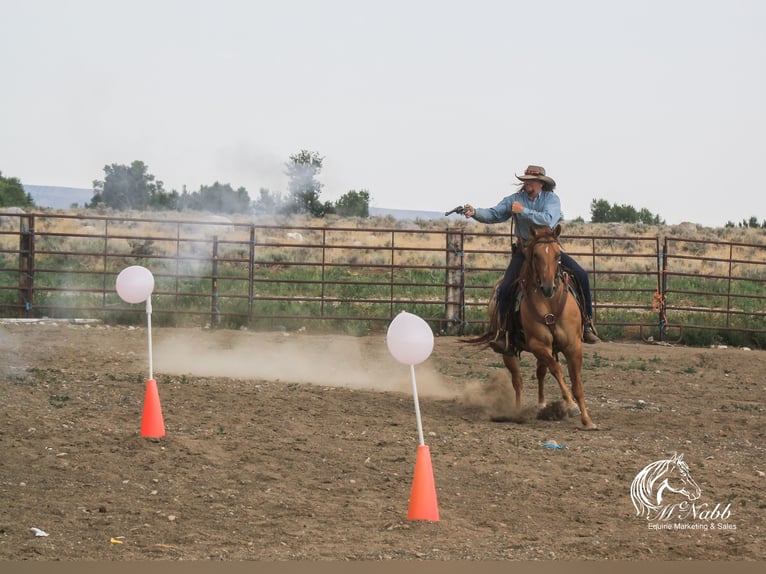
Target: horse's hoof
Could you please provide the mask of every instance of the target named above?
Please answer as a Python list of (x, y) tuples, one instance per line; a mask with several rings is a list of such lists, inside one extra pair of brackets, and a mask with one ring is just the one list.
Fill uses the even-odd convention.
[(567, 413), (570, 418), (575, 417), (581, 416), (581, 412), (579, 408), (575, 406), (576, 407), (571, 407), (567, 409)]
[(566, 410), (564, 404), (560, 401), (556, 401), (547, 405), (543, 408), (538, 408), (537, 413), (537, 418), (541, 420), (559, 421), (566, 419)]
[(584, 427), (580, 430), (589, 431), (596, 431), (600, 430), (597, 424), (592, 423), (589, 425), (584, 425)]

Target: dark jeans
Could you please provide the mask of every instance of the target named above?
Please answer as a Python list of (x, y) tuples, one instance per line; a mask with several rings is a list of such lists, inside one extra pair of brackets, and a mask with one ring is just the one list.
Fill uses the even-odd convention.
[[(523, 250), (514, 248), (512, 256), (498, 291), (498, 307), (501, 318), (505, 318), (511, 302), (512, 291), (513, 284), (519, 276), (525, 258)], [(592, 319), (592, 302), (589, 281), (587, 273), (577, 262), (562, 250), (561, 255), (562, 265), (573, 272), (577, 280), (581, 285), (584, 297), (585, 310), (588, 317)]]

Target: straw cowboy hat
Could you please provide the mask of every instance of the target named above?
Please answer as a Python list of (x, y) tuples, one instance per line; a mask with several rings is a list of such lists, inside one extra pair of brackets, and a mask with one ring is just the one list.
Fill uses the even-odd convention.
[(543, 182), (543, 190), (550, 191), (556, 187), (555, 181), (551, 178), (547, 176), (544, 167), (532, 165), (529, 165), (522, 176), (516, 175), (517, 179), (521, 180), (521, 181), (536, 180)]

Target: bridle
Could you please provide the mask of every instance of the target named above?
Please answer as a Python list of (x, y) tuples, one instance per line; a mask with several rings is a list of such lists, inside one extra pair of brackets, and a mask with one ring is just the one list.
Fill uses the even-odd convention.
[[(550, 313), (541, 314), (533, 304), (528, 300), (529, 307), (533, 310), (536, 319), (540, 322), (548, 327), (553, 335), (556, 320), (563, 314), (568, 299), (569, 281), (569, 274), (562, 270), (560, 260), (558, 261), (555, 277), (555, 282), (561, 281), (563, 285), (561, 292), (559, 305), (556, 313)], [(533, 247), (539, 244), (554, 243), (558, 243), (558, 239), (546, 239), (535, 243)], [(535, 292), (540, 287), (540, 281), (538, 277), (538, 286), (535, 287)], [(527, 298), (530, 299), (527, 286), (525, 285), (525, 291), (527, 291)], [(533, 265), (532, 261), (528, 260), (528, 265)], [(530, 254), (534, 249), (529, 249)]]

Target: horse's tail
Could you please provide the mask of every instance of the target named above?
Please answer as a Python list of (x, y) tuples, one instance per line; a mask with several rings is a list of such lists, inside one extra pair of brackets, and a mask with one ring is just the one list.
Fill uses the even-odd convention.
[(496, 331), (488, 331), (483, 334), (479, 336), (471, 338), (465, 338), (459, 339), (460, 342), (472, 345), (487, 345), (494, 339), (496, 335)]
[(497, 300), (499, 287), (503, 279), (501, 276), (495, 284), (491, 295), (489, 299), (488, 309), (489, 323), (489, 329), (484, 334), (472, 338), (460, 339), (460, 342), (473, 345), (487, 345), (495, 338), (500, 325), (500, 320), (498, 310), (498, 304)]

